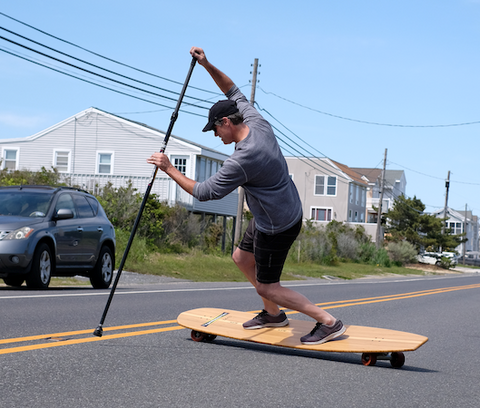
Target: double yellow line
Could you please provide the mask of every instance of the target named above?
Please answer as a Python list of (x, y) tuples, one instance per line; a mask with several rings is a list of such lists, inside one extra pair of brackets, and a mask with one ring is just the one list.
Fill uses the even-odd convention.
[[(0, 339), (0, 345), (9, 345), (17, 343), (30, 343), (26, 345), (10, 347), (0, 349), (0, 354), (9, 354), (33, 350), (70, 345), (86, 343), (158, 333), (184, 329), (176, 324), (176, 320), (167, 320), (163, 321), (135, 324), (104, 328), (103, 332), (115, 331), (119, 333), (103, 335), (102, 337), (93, 337), (93, 329), (31, 336), (7, 339)], [(392, 301), (417, 297), (440, 294), (455, 291), (480, 288), (480, 284), (469, 285), (436, 289), (384, 296), (356, 299), (316, 304), (324, 309), (330, 309)], [(131, 330), (141, 328), (152, 327), (155, 326), (162, 326), (144, 330)], [(90, 337), (71, 338), (86, 334)], [(291, 311), (286, 314), (294, 314), (299, 312)]]
[[(8, 344), (24, 342), (32, 342), (41, 341), (41, 343), (36, 343), (23, 346), (0, 349), (0, 354), (8, 354), (20, 352), (61, 346), (101, 341), (112, 339), (123, 338), (176, 330), (184, 329), (180, 326), (176, 325), (152, 329), (126, 332), (107, 335), (100, 337), (93, 337), (93, 329), (32, 336), (0, 340), (0, 344)], [(109, 331), (129, 330), (137, 328), (165, 325), (172, 324), (176, 324), (176, 320), (163, 321), (137, 324), (103, 328), (104, 332)], [(88, 333), (91, 337), (73, 339), (70, 337), (75, 336), (83, 335)]]

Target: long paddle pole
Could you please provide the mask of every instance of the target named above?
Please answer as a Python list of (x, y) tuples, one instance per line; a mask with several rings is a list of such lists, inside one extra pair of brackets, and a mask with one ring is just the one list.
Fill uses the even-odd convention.
[[(131, 246), (139, 224), (147, 201), (157, 174), (158, 168), (155, 166), (151, 179), (148, 185), (135, 221), (124, 253), (113, 285), (98, 327), (94, 330), (93, 335), (100, 337), (103, 335), (103, 325), (111, 303), (120, 278)], [(174, 111), (171, 117), (170, 123), (161, 147), (159, 152), (164, 153), (176, 120), (178, 116), (178, 113), (196, 62), (196, 60), (193, 56), (187, 76)]]

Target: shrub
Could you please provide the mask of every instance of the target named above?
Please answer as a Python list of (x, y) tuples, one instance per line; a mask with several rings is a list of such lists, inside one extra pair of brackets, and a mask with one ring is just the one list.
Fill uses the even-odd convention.
[(380, 248), (375, 252), (374, 256), (370, 262), (371, 264), (376, 265), (387, 267), (391, 267), (391, 261), (388, 253), (386, 249), (382, 248)]
[(417, 251), (414, 246), (414, 245), (406, 241), (401, 241), (399, 242), (393, 242), (388, 244), (387, 250), (389, 254), (391, 260), (396, 264), (400, 266), (407, 263), (416, 262), (417, 256)]

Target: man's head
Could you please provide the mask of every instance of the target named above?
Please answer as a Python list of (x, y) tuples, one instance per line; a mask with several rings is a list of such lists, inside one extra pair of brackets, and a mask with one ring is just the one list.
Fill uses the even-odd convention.
[(221, 124), (222, 118), (226, 117), (232, 120), (232, 123), (235, 125), (243, 121), (243, 117), (239, 112), (237, 107), (235, 101), (229, 100), (221, 100), (213, 105), (210, 109), (209, 114), (209, 118), (207, 125), (203, 128), (203, 132), (214, 130), (216, 126)]

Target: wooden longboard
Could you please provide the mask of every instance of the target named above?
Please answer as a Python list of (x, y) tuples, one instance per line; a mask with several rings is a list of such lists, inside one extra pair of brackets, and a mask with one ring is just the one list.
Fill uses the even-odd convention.
[(234, 339), (291, 348), (327, 352), (352, 353), (362, 353), (362, 364), (367, 365), (374, 365), (378, 359), (390, 360), (393, 367), (402, 367), (405, 360), (403, 351), (414, 351), (426, 342), (428, 338), (417, 334), (380, 328), (346, 325), (347, 330), (343, 335), (331, 341), (318, 345), (305, 345), (301, 343), (300, 337), (310, 332), (315, 322), (289, 319), (289, 325), (284, 327), (249, 330), (245, 330), (241, 324), (253, 318), (255, 314), (226, 309), (208, 308), (200, 308), (183, 312), (178, 316), (177, 321), (179, 325), (192, 329), (191, 338), (196, 341), (213, 341), (217, 335)]

